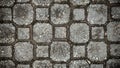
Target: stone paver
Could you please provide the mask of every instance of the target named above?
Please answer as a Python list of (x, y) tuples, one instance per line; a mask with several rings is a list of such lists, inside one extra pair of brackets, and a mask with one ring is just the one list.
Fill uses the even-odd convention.
[(15, 0), (0, 0), (0, 6), (12, 6), (14, 4)]
[(89, 68), (89, 65), (87, 61), (85, 60), (73, 60), (75, 61), (71, 61), (69, 65), (69, 68)]
[(89, 39), (89, 26), (87, 24), (83, 23), (74, 23), (76, 24), (72, 24), (70, 27), (70, 39), (72, 42), (79, 43), (86, 43)]
[(20, 64), (19, 65), (18, 63), (17, 68), (30, 68), (30, 65)]
[(92, 39), (104, 39), (104, 28), (102, 27), (92, 27)]
[(37, 55), (35, 56), (40, 57), (48, 57), (48, 48), (50, 47), (46, 46), (37, 46), (36, 53)]
[(54, 0), (54, 2), (67, 2), (69, 0)]
[(70, 57), (70, 45), (66, 42), (54, 42), (51, 44), (51, 48), (50, 51), (51, 49), (50, 54), (50, 58), (52, 58), (52, 60), (57, 61), (67, 61)]
[(66, 68), (66, 64), (56, 64), (55, 63), (54, 68)]
[(48, 10), (49, 12), (48, 8), (37, 8), (36, 11), (36, 20), (48, 20), (49, 16), (49, 13)]
[(76, 20), (84, 20), (85, 18), (85, 10), (83, 9), (74, 9), (73, 12), (73, 19)]
[(0, 24), (0, 43), (11, 43), (15, 41), (15, 27), (11, 24)]
[(89, 67), (94, 68), (103, 68), (103, 64), (91, 64), (91, 66)]
[(17, 32), (18, 36), (18, 39), (29, 39), (29, 28), (18, 28), (18, 34)]
[(33, 27), (33, 39), (37, 42), (51, 42), (52, 38), (52, 26), (50, 24), (46, 23), (36, 23)]
[(85, 46), (73, 46), (73, 57), (85, 57)]
[(18, 0), (16, 1), (21, 3), (24, 2), (29, 2), (31, 0)]
[(87, 12), (88, 10), (88, 15), (87, 20), (88, 20), (90, 24), (105, 24), (107, 20), (107, 6), (103, 4), (99, 5), (101, 4), (92, 4), (91, 5), (90, 4), (88, 8)]
[(51, 17), (51, 21), (55, 24), (64, 24), (69, 22), (70, 9), (68, 5), (66, 4), (54, 4), (51, 8), (51, 14), (50, 12)]
[(109, 41), (120, 41), (120, 22), (117, 22), (113, 21), (115, 22), (110, 22), (107, 26), (107, 37)]
[(3, 68), (15, 68), (15, 65), (13, 61), (9, 60), (4, 60), (6, 61), (0, 61), (0, 67)]
[(119, 68), (120, 66), (120, 59), (109, 59), (106, 64), (106, 68)]
[(32, 4), (33, 3), (37, 6), (49, 6), (50, 4), (53, 0), (32, 0)]
[(0, 20), (12, 20), (12, 13), (10, 8), (0, 8)]
[(111, 44), (110, 47), (110, 52), (111, 56), (120, 56), (120, 44)]
[(89, 4), (90, 0), (70, 0), (70, 1), (74, 6), (81, 5), (85, 5)]
[(107, 45), (103, 42), (90, 42), (87, 47), (87, 50), (88, 54), (87, 54), (89, 59), (93, 61), (103, 61), (107, 59)]
[(0, 57), (12, 57), (12, 50), (11, 46), (0, 46)]
[(16, 60), (21, 62), (24, 61), (29, 61), (33, 59), (33, 45), (29, 42), (19, 42), (15, 44), (14, 47), (15, 50), (14, 55)]
[(66, 38), (66, 28), (64, 27), (55, 27), (55, 38)]
[(33, 63), (33, 68), (52, 68), (52, 63), (51, 65), (50, 61), (46, 60), (38, 60)]
[(29, 4), (16, 4), (13, 8), (13, 20), (16, 24), (21, 25), (27, 25), (32, 23), (33, 19), (33, 7)]
[(107, 0), (111, 3), (120, 3), (120, 0)]
[(120, 10), (119, 12), (120, 8), (120, 7), (112, 7), (111, 10), (112, 18), (117, 19), (119, 18), (120, 20)]

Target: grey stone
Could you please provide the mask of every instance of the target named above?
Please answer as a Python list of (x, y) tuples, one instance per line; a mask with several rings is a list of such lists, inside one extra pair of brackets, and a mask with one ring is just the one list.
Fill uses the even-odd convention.
[(22, 61), (29, 61), (33, 59), (33, 45), (29, 42), (19, 42), (15, 44), (14, 47), (15, 50), (14, 55), (16, 60), (21, 62)]
[(90, 0), (70, 0), (70, 1), (74, 6), (81, 5), (85, 5), (89, 4)]
[(54, 0), (54, 2), (67, 2), (69, 0)]
[(109, 59), (106, 64), (106, 68), (119, 68), (120, 66), (120, 59)]
[(55, 38), (66, 38), (66, 28), (64, 27), (55, 27)]
[(76, 20), (84, 20), (85, 18), (85, 10), (83, 9), (74, 9), (73, 12), (73, 19)]
[(120, 41), (120, 22), (117, 22), (113, 21), (115, 22), (110, 22), (107, 26), (107, 37), (109, 41)]
[(116, 19), (120, 19), (120, 7), (112, 7), (111, 11), (112, 17), (112, 18)]
[(52, 38), (52, 26), (50, 24), (46, 23), (36, 23), (33, 27), (33, 39), (37, 42), (51, 42)]
[(88, 8), (87, 12), (88, 10), (88, 15), (87, 20), (88, 20), (90, 24), (97, 24), (102, 25), (100, 24), (105, 24), (107, 20), (107, 6), (106, 6), (103, 4), (99, 5), (101, 4), (92, 4), (91, 5), (90, 4)]
[(31, 0), (17, 0), (17, 2), (29, 2)]
[(89, 65), (87, 61), (85, 60), (74, 60), (70, 62), (69, 67), (70, 68), (89, 68)]
[(48, 10), (49, 12), (48, 8), (37, 8), (36, 11), (36, 20), (48, 20), (49, 18), (49, 14)]
[(0, 6), (12, 6), (14, 4), (15, 0), (0, 0)]
[(92, 0), (93, 2), (98, 3), (105, 3), (107, 1), (105, 0)]
[(66, 42), (52, 42), (50, 50), (50, 58), (52, 58), (52, 60), (57, 61), (67, 61), (70, 57), (70, 45)]
[(73, 57), (85, 57), (85, 46), (73, 46)]
[(54, 68), (66, 68), (66, 64), (56, 64), (55, 63)]
[(103, 64), (91, 64), (90, 68), (103, 68)]
[(92, 61), (103, 61), (107, 59), (107, 45), (103, 42), (90, 42), (87, 47), (87, 50), (88, 54), (87, 54), (89, 59)]
[(15, 65), (13, 61), (9, 60), (3, 60), (5, 61), (0, 61), (0, 67), (3, 68), (15, 68)]
[(11, 24), (0, 24), (0, 43), (11, 43), (15, 41), (15, 27)]
[(49, 6), (53, 0), (32, 0), (32, 4), (33, 3), (37, 6)]
[(50, 47), (46, 46), (37, 46), (36, 52), (36, 56), (39, 57), (48, 57), (48, 52), (49, 54), (48, 49)]
[(16, 24), (21, 25), (28, 25), (32, 23), (33, 19), (33, 7), (29, 4), (16, 4), (13, 8), (13, 20)]
[(51, 16), (51, 21), (55, 24), (64, 24), (69, 22), (70, 9), (68, 5), (66, 4), (54, 4), (51, 8), (51, 14), (50, 12)]
[(0, 46), (0, 57), (12, 57), (12, 50), (11, 46)]
[(12, 20), (12, 13), (10, 8), (0, 8), (0, 20)]
[(104, 39), (104, 28), (102, 27), (92, 27), (92, 39)]
[(111, 44), (110, 47), (110, 55), (113, 56), (120, 56), (120, 44)]
[(18, 63), (17, 68), (30, 68), (30, 65), (26, 64), (19, 64)]
[(86, 43), (89, 39), (89, 26), (87, 24), (83, 23), (74, 23), (76, 24), (72, 24), (70, 27), (70, 40), (75, 43)]
[(111, 3), (120, 3), (120, 0), (107, 0)]
[(18, 28), (18, 39), (29, 39), (29, 28)]
[(51, 65), (50, 61), (46, 60), (36, 60), (33, 64), (33, 68), (52, 68), (52, 63)]

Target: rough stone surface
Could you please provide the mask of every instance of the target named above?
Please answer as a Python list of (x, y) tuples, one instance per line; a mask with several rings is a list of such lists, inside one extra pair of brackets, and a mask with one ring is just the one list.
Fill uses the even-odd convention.
[(12, 57), (12, 50), (11, 46), (0, 46), (0, 57)]
[(73, 46), (73, 57), (85, 57), (85, 46)]
[(74, 9), (73, 12), (73, 17), (74, 15), (73, 19), (76, 20), (84, 20), (85, 18), (85, 10), (83, 9)]
[(51, 21), (55, 24), (64, 24), (69, 22), (70, 9), (68, 5), (66, 4), (54, 4), (51, 8), (51, 14), (50, 12), (51, 17)]
[(110, 52), (111, 56), (120, 56), (120, 44), (111, 44), (110, 47)]
[(100, 3), (105, 3), (107, 1), (105, 0), (92, 0), (93, 2)]
[(87, 61), (85, 60), (74, 60), (70, 62), (69, 67), (70, 68), (89, 68), (89, 65)]
[(102, 27), (92, 27), (92, 39), (104, 39), (104, 28)]
[(111, 3), (120, 3), (120, 0), (107, 0)]
[(19, 65), (18, 63), (17, 68), (30, 68), (30, 65), (20, 64)]
[(88, 20), (90, 24), (105, 24), (107, 20), (107, 6), (106, 6), (103, 4), (99, 5), (101, 4), (96, 4), (98, 5), (94, 4), (95, 5), (92, 4), (91, 5), (90, 4), (88, 8), (87, 12), (88, 10), (88, 15), (87, 20)]
[(83, 23), (74, 23), (76, 24), (72, 24), (70, 27), (70, 39), (72, 42), (79, 43), (86, 43), (89, 39), (89, 26), (87, 24)]
[(29, 2), (31, 0), (17, 0), (17, 2)]
[(15, 27), (11, 24), (0, 24), (0, 43), (11, 43), (15, 41)]
[(18, 28), (18, 39), (29, 39), (29, 28)]
[(87, 47), (87, 50), (88, 54), (87, 54), (89, 59), (93, 61), (103, 61), (107, 59), (107, 45), (103, 42), (90, 42)]
[(10, 8), (0, 8), (0, 20), (12, 20), (12, 13)]
[(107, 37), (109, 41), (120, 41), (120, 22), (117, 22), (113, 21), (115, 22), (110, 22), (107, 26)]
[(33, 19), (33, 7), (29, 4), (16, 4), (13, 8), (13, 20), (16, 24), (21, 25), (27, 25), (32, 23)]
[(33, 45), (29, 42), (19, 42), (15, 44), (14, 47), (15, 50), (14, 55), (16, 60), (21, 62), (22, 61), (29, 61), (33, 59)]
[(109, 59), (106, 64), (106, 68), (119, 68), (120, 66), (120, 59)]
[(36, 60), (33, 64), (33, 68), (52, 68), (52, 63), (51, 65), (50, 61), (46, 60), (39, 60), (41, 61)]
[(48, 48), (50, 47), (46, 46), (37, 46), (36, 53), (37, 55), (35, 56), (40, 57), (48, 57)]
[(0, 6), (12, 6), (14, 4), (15, 0), (0, 0)]
[(50, 4), (53, 0), (32, 0), (32, 4), (33, 3), (37, 6), (49, 6)]
[(48, 20), (49, 14), (48, 10), (49, 12), (48, 8), (37, 8), (36, 11), (36, 20)]
[(120, 19), (120, 7), (112, 7), (111, 11), (112, 17), (112, 18), (116, 19)]
[(50, 24), (44, 23), (36, 23), (33, 27), (33, 39), (37, 42), (51, 42), (52, 36), (52, 26)]
[(55, 27), (55, 38), (66, 38), (66, 28), (64, 27)]
[(3, 68), (15, 68), (15, 65), (13, 61), (9, 60), (3, 60), (5, 61), (0, 61), (0, 67)]
[(103, 64), (91, 64), (90, 68), (103, 68)]
[(81, 5), (85, 5), (89, 4), (90, 0), (70, 0), (70, 1), (74, 6)]
[(55, 63), (54, 68), (66, 68), (66, 64), (56, 64)]
[(51, 49), (50, 54), (50, 58), (52, 58), (52, 60), (57, 61), (67, 61), (70, 57), (70, 45), (66, 42), (54, 42), (51, 44), (51, 48), (50, 51)]
[(54, 2), (67, 2), (69, 0), (54, 0)]

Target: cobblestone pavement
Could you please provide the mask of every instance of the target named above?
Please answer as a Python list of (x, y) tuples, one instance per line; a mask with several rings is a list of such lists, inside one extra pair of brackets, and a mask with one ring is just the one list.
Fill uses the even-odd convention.
[(120, 0), (0, 0), (0, 68), (120, 68)]

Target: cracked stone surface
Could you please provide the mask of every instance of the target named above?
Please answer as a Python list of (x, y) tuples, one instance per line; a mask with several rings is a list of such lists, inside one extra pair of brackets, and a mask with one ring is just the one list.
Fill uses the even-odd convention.
[(120, 68), (120, 0), (0, 0), (0, 68)]

